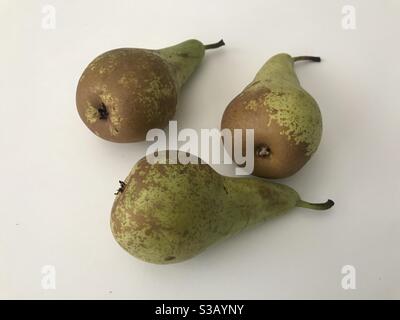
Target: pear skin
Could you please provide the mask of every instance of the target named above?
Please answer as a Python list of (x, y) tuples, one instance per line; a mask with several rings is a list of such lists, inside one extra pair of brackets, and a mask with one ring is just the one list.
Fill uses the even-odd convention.
[(223, 176), (214, 171), (209, 165), (200, 163), (199, 159), (192, 156), (192, 163), (184, 164), (168, 164), (168, 153), (160, 153), (158, 163), (149, 162), (146, 157), (137, 162), (127, 178), (122, 182), (113, 206), (111, 216), (111, 229), (115, 239), (130, 254), (147, 262), (158, 264), (176, 263), (192, 258), (214, 243), (230, 237), (246, 228), (288, 211), (296, 206), (319, 210), (329, 209), (333, 204), (331, 200), (321, 204), (313, 204), (302, 201), (296, 191), (285, 185), (274, 183), (258, 178), (236, 178)]
[[(284, 178), (292, 175), (302, 168), (318, 148), (322, 133), (322, 119), (320, 110), (315, 99), (302, 88), (294, 70), (294, 62), (303, 60), (320, 61), (320, 58), (305, 56), (294, 58), (285, 53), (276, 55), (269, 59), (259, 71), (252, 82), (236, 97), (230, 103), (224, 112), (221, 124), (221, 129), (243, 129), (254, 129), (254, 175), (267, 178)], [(245, 143), (241, 152), (245, 153)], [(245, 141), (245, 135), (241, 138)]]
[(207, 49), (217, 48), (225, 44), (221, 41), (215, 44), (203, 45), (199, 40), (188, 40), (177, 45), (159, 50), (128, 48), (115, 49), (102, 54), (93, 60), (84, 71), (77, 86), (76, 101), (77, 108), (81, 119), (92, 132), (103, 139), (115, 142), (134, 142), (144, 140), (148, 131), (153, 128), (164, 128), (175, 114), (179, 91), (201, 62)]

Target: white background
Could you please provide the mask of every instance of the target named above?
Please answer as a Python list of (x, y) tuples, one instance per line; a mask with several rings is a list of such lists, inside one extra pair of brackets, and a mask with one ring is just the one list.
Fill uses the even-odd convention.
[[(400, 32), (400, 0), (330, 1), (272, 1), (121, 1), (30, 1), (0, 0), (0, 90), (1, 94), (0, 109), (0, 298), (100, 298), (104, 299), (247, 298), (261, 299), (280, 298), (400, 298), (399, 250), (400, 234), (400, 169), (399, 38)], [(113, 239), (109, 226), (110, 211), (119, 179), (124, 178), (137, 160), (142, 157), (149, 143), (117, 144), (104, 141), (92, 134), (79, 119), (75, 104), (76, 85), (82, 71), (95, 56), (112, 48), (123, 47), (161, 48), (177, 43), (194, 37), (206, 43), (225, 39), (225, 48), (207, 53), (203, 63), (181, 93), (176, 119), (180, 128), (218, 128), (224, 108), (250, 81), (267, 58), (279, 52), (319, 55), (324, 59), (321, 64), (303, 63), (296, 65), (302, 85), (319, 101), (324, 121), (323, 140), (317, 153), (299, 173), (283, 181), (296, 189), (304, 199), (311, 201), (335, 200), (336, 206), (328, 212), (316, 213), (301, 208), (216, 245), (197, 257), (184, 263), (160, 266), (147, 264), (128, 255)], [(343, 290), (341, 268), (348, 263), (356, 268), (356, 290)], [(41, 285), (43, 265), (54, 265), (56, 269), (56, 290), (44, 290)], [(46, 3), (56, 7), (56, 29), (42, 30), (42, 8)], [(342, 29), (343, 5), (353, 5), (356, 10), (356, 30)]]

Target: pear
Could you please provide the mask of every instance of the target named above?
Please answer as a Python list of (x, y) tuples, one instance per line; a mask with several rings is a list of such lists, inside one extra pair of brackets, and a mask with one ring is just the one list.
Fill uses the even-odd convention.
[[(118, 190), (111, 214), (111, 230), (117, 242), (132, 255), (147, 262), (158, 264), (176, 263), (186, 260), (198, 254), (214, 243), (227, 238), (246, 228), (283, 213), (294, 207), (300, 207), (318, 210), (327, 210), (334, 204), (332, 200), (318, 204), (309, 203), (301, 200), (297, 192), (287, 186), (271, 182), (255, 177), (240, 178), (223, 176), (214, 171), (211, 167), (193, 156), (190, 162), (171, 164), (169, 153), (160, 153), (158, 162), (148, 161), (146, 157), (137, 162), (125, 181), (120, 181), (122, 187)], [(178, 155), (179, 160), (182, 153)]]
[[(318, 62), (322, 60), (318, 57), (307, 56), (293, 57), (285, 53), (281, 53), (274, 56), (267, 61), (259, 71), (252, 82), (237, 96), (232, 100), (225, 110), (221, 123), (221, 129), (254, 129), (254, 175), (267, 178), (284, 178), (292, 175), (302, 168), (318, 148), (322, 133), (322, 120), (320, 110), (315, 99), (302, 88), (294, 69), (294, 62), (306, 60)], [(243, 143), (242, 154), (246, 150)]]
[(76, 101), (77, 107), (80, 117), (89, 129), (100, 137), (113, 142), (134, 142), (144, 140), (146, 136), (147, 131), (153, 128), (164, 128), (175, 114), (178, 92), (203, 59), (205, 50), (216, 48), (225, 45), (223, 41), (205, 46), (199, 40), (189, 40), (173, 46), (158, 50), (131, 48), (122, 48), (109, 51), (102, 54), (93, 60), (84, 71), (77, 86)]

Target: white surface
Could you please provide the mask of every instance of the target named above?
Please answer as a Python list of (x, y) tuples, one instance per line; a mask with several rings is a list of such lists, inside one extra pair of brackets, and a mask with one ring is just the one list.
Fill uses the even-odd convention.
[[(399, 178), (400, 154), (399, 53), (400, 1), (310, 1), (189, 1), (29, 1), (0, 0), (0, 37), (2, 41), (0, 60), (1, 123), (0, 128), (1, 165), (0, 170), (0, 298), (130, 298), (135, 299), (166, 298), (256, 298), (400, 298), (400, 260), (399, 256), (400, 228)], [(77, 81), (85, 66), (98, 54), (113, 48), (126, 46), (156, 48), (172, 45), (189, 38), (196, 38), (206, 43), (224, 39), (227, 47), (208, 53), (201, 67), (184, 89), (176, 117), (180, 128), (218, 128), (225, 105), (249, 82), (267, 58), (279, 52), (321, 55), (322, 64), (298, 64), (297, 71), (302, 84), (319, 101), (324, 121), (323, 140), (317, 153), (303, 170), (284, 182), (297, 189), (303, 198), (310, 201), (335, 200), (336, 206), (328, 213), (315, 214), (304, 209), (295, 209), (289, 214), (214, 246), (192, 260), (178, 264), (162, 266), (147, 264), (130, 256), (116, 244), (109, 229), (109, 215), (118, 179), (125, 177), (135, 162), (144, 154), (148, 143), (115, 144), (104, 141), (91, 134), (79, 119), (74, 100)], [(42, 9), (43, 4), (55, 5), (57, 22), (55, 31), (41, 29)], [(355, 265), (357, 290), (342, 290), (341, 267), (348, 264)], [(55, 291), (41, 288), (42, 265), (54, 265), (57, 273)], [(356, 30), (344, 30), (341, 25), (343, 5), (355, 5), (357, 25)]]

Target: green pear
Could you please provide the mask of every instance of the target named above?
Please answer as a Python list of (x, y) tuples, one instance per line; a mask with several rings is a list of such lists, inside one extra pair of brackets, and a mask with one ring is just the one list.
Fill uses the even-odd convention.
[(202, 163), (193, 155), (190, 163), (180, 161), (176, 164), (169, 163), (172, 158), (169, 153), (160, 153), (158, 162), (148, 161), (146, 157), (138, 161), (119, 189), (111, 212), (111, 230), (117, 242), (132, 255), (147, 262), (161, 264), (181, 262), (198, 254), (214, 243), (227, 238), (246, 228), (283, 213), (294, 207), (301, 207), (318, 210), (327, 210), (334, 204), (332, 200), (317, 205), (301, 200), (297, 192), (285, 185), (274, 183), (258, 178), (239, 178), (223, 176), (214, 171), (209, 165)]
[[(319, 62), (321, 58), (308, 56), (294, 57), (283, 53), (274, 56), (267, 61), (259, 71), (252, 82), (236, 97), (232, 100), (224, 112), (221, 124), (221, 129), (254, 129), (254, 175), (267, 178), (282, 178), (290, 176), (302, 168), (318, 148), (322, 133), (322, 120), (320, 110), (315, 99), (302, 88), (294, 69), (294, 62), (304, 60)], [(241, 150), (245, 153), (245, 143)]]
[(201, 62), (207, 49), (217, 48), (225, 44), (222, 40), (216, 44), (204, 45), (199, 40), (189, 40), (174, 46), (158, 50), (131, 48), (123, 48), (112, 50), (102, 54), (93, 60), (84, 71), (77, 86), (76, 101), (77, 107), (80, 117), (89, 129), (100, 137), (113, 142), (134, 142), (144, 140), (148, 131), (153, 128), (164, 128), (175, 114), (178, 94), (181, 88)]

